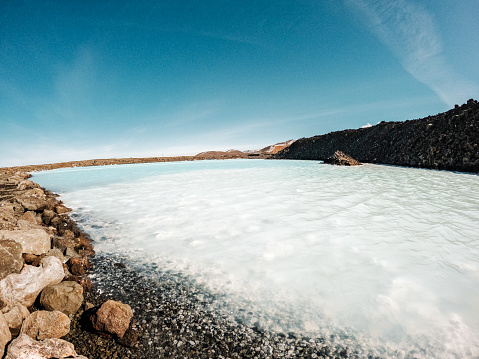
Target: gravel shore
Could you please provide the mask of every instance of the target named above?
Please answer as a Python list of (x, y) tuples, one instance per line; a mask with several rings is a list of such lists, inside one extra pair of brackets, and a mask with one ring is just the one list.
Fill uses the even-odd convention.
[(78, 353), (87, 356), (91, 359), (100, 358), (357, 358), (361, 357), (345, 348), (338, 346), (334, 347), (326, 345), (324, 340), (317, 338), (313, 339), (290, 334), (264, 332), (238, 323), (232, 318), (209, 311), (206, 304), (197, 299), (198, 292), (194, 287), (187, 284), (185, 279), (165, 274), (154, 280), (144, 277), (120, 258), (106, 256), (99, 254), (93, 261), (94, 269), (90, 277), (95, 289), (84, 298), (95, 306), (108, 299), (119, 300), (130, 305), (134, 311), (135, 326), (138, 330), (140, 337), (137, 343), (131, 348), (118, 344), (112, 339), (105, 339), (88, 331), (82, 320), (83, 311), (79, 311), (70, 332), (64, 339), (73, 343)]

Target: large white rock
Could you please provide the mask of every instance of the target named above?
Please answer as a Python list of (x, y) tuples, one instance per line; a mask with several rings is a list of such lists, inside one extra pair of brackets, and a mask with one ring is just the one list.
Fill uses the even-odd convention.
[(35, 267), (26, 265), (19, 274), (10, 274), (0, 282), (0, 308), (3, 313), (10, 311), (16, 304), (21, 304), (27, 307), (31, 306), (43, 288), (49, 285), (60, 283), (64, 276), (63, 266), (60, 260), (52, 256), (44, 258), (40, 267)]
[(4, 353), (5, 346), (11, 339), (11, 335), (8, 324), (5, 318), (1, 312), (0, 313), (0, 358), (2, 358)]
[(27, 230), (14, 230), (10, 231), (6, 230), (0, 230), (0, 238), (3, 234), (4, 239), (9, 240), (13, 240), (21, 244), (23, 248), (23, 253), (29, 253), (37, 255), (40, 255), (47, 252), (51, 249), (51, 240), (52, 236), (42, 229), (29, 229)]
[(78, 356), (74, 349), (74, 345), (62, 339), (47, 339), (40, 341), (36, 341), (24, 334), (13, 340), (9, 346), (5, 359), (39, 359), (62, 358), (68, 357), (69, 358), (75, 359), (86, 358), (84, 357)]

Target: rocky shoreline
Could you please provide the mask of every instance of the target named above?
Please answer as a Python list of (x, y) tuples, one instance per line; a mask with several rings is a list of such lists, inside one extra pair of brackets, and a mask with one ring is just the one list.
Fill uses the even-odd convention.
[[(59, 358), (64, 357), (80, 359), (109, 358), (277, 358), (357, 358), (365, 356), (339, 344), (331, 345), (327, 338), (307, 338), (300, 335), (267, 332), (238, 322), (233, 317), (212, 311), (203, 298), (204, 293), (187, 279), (164, 273), (157, 279), (147, 278), (123, 259), (104, 255), (95, 255), (91, 241), (86, 233), (82, 232), (69, 214), (69, 209), (50, 192), (27, 180), (30, 174), (11, 170), (0, 173), (0, 244), (11, 244), (12, 240), (4, 239), (19, 231), (39, 231), (45, 233), (48, 245), (43, 244), (42, 254), (34, 254), (25, 244), (17, 246), (17, 258), (17, 266), (0, 262), (3, 275), (0, 279), (0, 330), (0, 359), (14, 359), (27, 357), (38, 358)], [(14, 303), (8, 300), (5, 283), (25, 274), (29, 270), (44, 270), (31, 281), (43, 283), (30, 295), (30, 302)], [(108, 324), (97, 325), (96, 320), (104, 305), (115, 303), (108, 311), (105, 322), (117, 322), (112, 328), (105, 328)], [(51, 292), (58, 292), (58, 286), (65, 286), (62, 299), (51, 305), (44, 298)], [(45, 279), (55, 265), (57, 274), (53, 280)], [(120, 312), (128, 312), (132, 314), (125, 319)], [(12, 313), (17, 314), (14, 321)]]
[(87, 277), (91, 267), (90, 260), (95, 254), (91, 240), (88, 235), (82, 232), (68, 214), (70, 210), (49, 191), (42, 188), (27, 178), (32, 176), (25, 172), (13, 171), (0, 172), (0, 358), (8, 359), (43, 358), (61, 358), (65, 357), (81, 359), (86, 358), (76, 352), (73, 344), (61, 338), (68, 335), (78, 313), (86, 313), (81, 320), (91, 322), (92, 331), (99, 335), (110, 337), (127, 346), (132, 346), (137, 338), (136, 331), (131, 322), (132, 313), (129, 306), (116, 301), (97, 302), (97, 306), (85, 300), (85, 296), (92, 293), (92, 283)]
[(479, 102), (471, 99), (467, 103), (443, 113), (421, 119), (399, 122), (382, 122), (374, 126), (352, 130), (337, 131), (323, 135), (299, 139), (275, 155), (275, 159), (325, 160), (332, 156), (335, 151), (339, 150), (362, 162), (465, 172), (479, 173)]

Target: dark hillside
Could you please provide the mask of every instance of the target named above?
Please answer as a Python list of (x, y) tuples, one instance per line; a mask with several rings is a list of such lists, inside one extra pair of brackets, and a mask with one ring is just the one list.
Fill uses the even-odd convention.
[(471, 99), (465, 104), (443, 113), (421, 119), (398, 122), (382, 122), (372, 127), (353, 130), (345, 130), (298, 140), (277, 154), (274, 158), (283, 159), (323, 160), (333, 155), (336, 150), (340, 150), (361, 162), (376, 163), (426, 168), (479, 173), (479, 103)]

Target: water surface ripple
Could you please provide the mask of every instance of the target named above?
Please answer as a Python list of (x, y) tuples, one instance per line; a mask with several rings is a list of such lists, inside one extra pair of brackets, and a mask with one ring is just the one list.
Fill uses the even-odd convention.
[(144, 263), (143, 269), (147, 275), (168, 271), (189, 277), (220, 298), (211, 304), (217, 310), (232, 313), (238, 320), (273, 331), (296, 332), (343, 342), (361, 352), (388, 357), (479, 358), (479, 179), (477, 175), (383, 166), (337, 167), (310, 161), (286, 161), (230, 160), (64, 169), (36, 174), (34, 180), (60, 194), (95, 240), (97, 251), (127, 255), (134, 263)]

